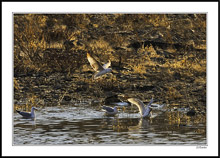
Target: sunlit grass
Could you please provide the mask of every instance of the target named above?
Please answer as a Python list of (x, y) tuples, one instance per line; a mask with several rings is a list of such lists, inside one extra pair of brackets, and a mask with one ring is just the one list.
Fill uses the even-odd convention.
[[(187, 88), (176, 81), (180, 79), (180, 83), (191, 82), (190, 84), (206, 84), (206, 79), (205, 75), (206, 69), (206, 60), (203, 54), (198, 54), (203, 53), (206, 48), (205, 39), (190, 39), (191, 35), (204, 35), (206, 28), (206, 21), (203, 15), (195, 14), (190, 16), (194, 16), (188, 20), (185, 15), (179, 16), (175, 15), (176, 18), (169, 18), (169, 15), (163, 14), (134, 14), (129, 15), (125, 14), (84, 14), (42, 15), (28, 14), (26, 15), (15, 15), (14, 18), (15, 23), (14, 28), (14, 62), (15, 74), (54, 73), (64, 73), (68, 80), (73, 80), (74, 84), (70, 86), (73, 91), (79, 89), (86, 89), (82, 93), (90, 94), (96, 96), (103, 96), (106, 91), (114, 90), (115, 92), (130, 89), (134, 90), (131, 95), (135, 95), (137, 90), (133, 85), (140, 84), (135, 82), (135, 76), (143, 80), (143, 84), (149, 83), (155, 88), (150, 91), (145, 91), (139, 96), (145, 98), (145, 94), (149, 93), (162, 96), (161, 100), (166, 100), (168, 103), (172, 101), (184, 98), (184, 94), (177, 87)], [(112, 61), (112, 69), (119, 77), (113, 75), (105, 77), (99, 81), (92, 80), (92, 76), (94, 72), (86, 58), (87, 51), (93, 54), (102, 64), (106, 63), (109, 59)], [(189, 51), (183, 47), (179, 50), (171, 45), (179, 41), (182, 46), (189, 45), (194, 47)], [(153, 44), (145, 45), (146, 41), (156, 42), (158, 41), (165, 44), (170, 44), (166, 48)], [(14, 88), (18, 93), (20, 86), (19, 80), (15, 77), (14, 82)], [(73, 40), (73, 46), (67, 50), (63, 42)], [(134, 49), (127, 46), (134, 42), (143, 44)], [(89, 77), (83, 73), (92, 71)], [(74, 94), (75, 95), (81, 98), (81, 92)], [(71, 79), (74, 75), (81, 77)], [(179, 74), (181, 76), (176, 78), (175, 74)], [(203, 49), (198, 51), (193, 49)], [(132, 75), (132, 80), (128, 77)], [(31, 100), (31, 95), (27, 98)]]
[(102, 38), (98, 40), (93, 40), (93, 41), (89, 43), (90, 48), (95, 51), (99, 51), (98, 52), (103, 54), (104, 53), (108, 52), (113, 51), (111, 47), (108, 42), (107, 42), (103, 39)]
[(140, 64), (133, 66), (133, 73), (142, 74), (146, 73), (146, 67), (144, 65)]

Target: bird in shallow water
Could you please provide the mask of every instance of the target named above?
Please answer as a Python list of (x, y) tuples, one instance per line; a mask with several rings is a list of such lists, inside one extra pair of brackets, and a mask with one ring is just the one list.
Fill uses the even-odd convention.
[(111, 62), (109, 59), (108, 63), (107, 63), (102, 66), (101, 65), (99, 62), (88, 53), (87, 54), (87, 58), (91, 66), (96, 72), (94, 75), (94, 79), (96, 79), (101, 76), (107, 73), (109, 73), (113, 70), (112, 69), (107, 67), (111, 66)]
[(101, 107), (103, 108), (104, 111), (105, 109), (106, 114), (109, 115), (114, 115), (118, 113), (117, 107), (116, 106), (113, 108), (105, 106)]
[(136, 98), (129, 98), (128, 101), (133, 104), (134, 104), (138, 107), (139, 111), (140, 114), (142, 118), (149, 117), (151, 117), (151, 113), (152, 109), (151, 110), (151, 105), (153, 102), (153, 97), (146, 107), (145, 108), (145, 104), (140, 100)]
[(23, 112), (16, 110), (19, 114), (25, 118), (29, 118), (34, 119), (35, 117), (35, 110), (39, 110), (37, 108), (33, 107), (31, 108), (31, 112)]

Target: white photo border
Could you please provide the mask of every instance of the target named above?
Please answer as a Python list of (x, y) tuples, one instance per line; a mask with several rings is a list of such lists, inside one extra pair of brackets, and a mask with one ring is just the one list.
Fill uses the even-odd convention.
[[(217, 156), (218, 154), (218, 2), (2, 2), (2, 156)], [(115, 13), (184, 13), (207, 13), (207, 114), (207, 130), (208, 146), (203, 147), (189, 146), (12, 146), (12, 112), (13, 100), (12, 96), (13, 92), (13, 37), (12, 33), (13, 29), (13, 13), (28, 13), (26, 12), (37, 13)]]

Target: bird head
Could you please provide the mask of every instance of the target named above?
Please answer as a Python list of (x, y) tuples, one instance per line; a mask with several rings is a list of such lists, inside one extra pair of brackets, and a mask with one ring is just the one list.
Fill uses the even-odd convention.
[(33, 106), (31, 110), (38, 110), (38, 108), (34, 107)]

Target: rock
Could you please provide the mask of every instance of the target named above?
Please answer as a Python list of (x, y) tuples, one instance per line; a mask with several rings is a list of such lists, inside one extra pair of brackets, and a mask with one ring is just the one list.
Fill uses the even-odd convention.
[(140, 91), (149, 91), (153, 89), (154, 88), (156, 87), (152, 86), (137, 86), (136, 89)]
[(68, 101), (72, 100), (71, 99), (71, 97), (69, 96), (64, 96), (63, 100)]
[(121, 101), (118, 97), (118, 95), (112, 95), (114, 96), (110, 96), (106, 98), (105, 98), (104, 102), (105, 104), (109, 104), (117, 102), (121, 102)]
[(187, 116), (195, 116), (196, 113), (195, 110), (191, 109), (191, 110), (187, 112)]
[(181, 74), (177, 72), (176, 71), (173, 75), (173, 77), (177, 80), (179, 80), (181, 78)]

